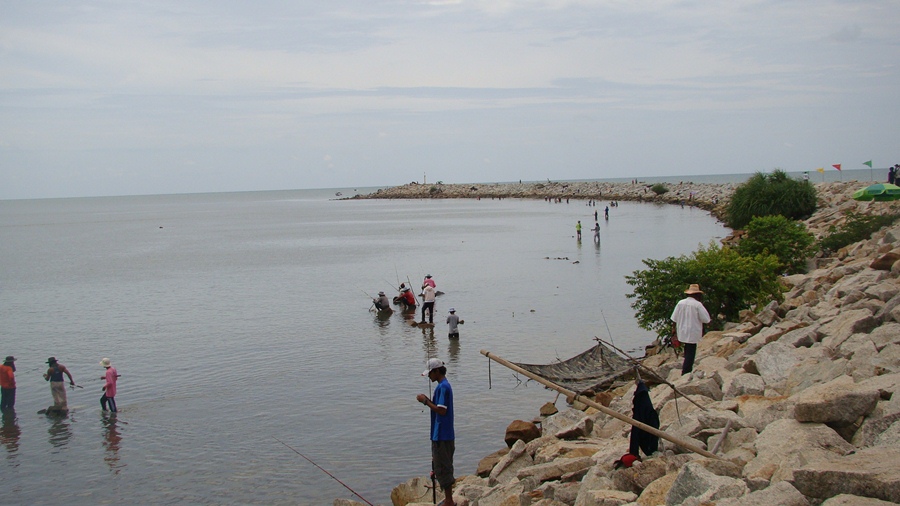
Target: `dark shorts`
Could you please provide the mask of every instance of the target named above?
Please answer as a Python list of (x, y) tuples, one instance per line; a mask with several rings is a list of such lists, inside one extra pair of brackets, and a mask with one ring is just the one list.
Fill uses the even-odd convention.
[(455, 480), (453, 476), (453, 458), (455, 450), (455, 441), (451, 440), (447, 441), (432, 441), (432, 454), (434, 470), (436, 480), (444, 490), (451, 488)]
[(455, 332), (453, 333), (449, 333), (449, 335), (448, 335), (450, 339), (458, 339), (459, 337), (459, 332)]

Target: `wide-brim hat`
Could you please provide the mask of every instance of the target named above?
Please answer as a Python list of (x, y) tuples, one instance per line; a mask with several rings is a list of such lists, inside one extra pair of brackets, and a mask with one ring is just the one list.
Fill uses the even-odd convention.
[(381, 291), (380, 292), (379, 290), (378, 295), (383, 296), (385, 295), (385, 292)]
[(46, 363), (50, 365), (51, 365), (57, 362), (57, 359), (54, 357), (49, 357)]
[(100, 361), (100, 365), (104, 367), (109, 367), (111, 366), (111, 362), (109, 358), (104, 358)]
[(16, 360), (14, 356), (7, 356), (4, 360), (4, 362), (15, 362), (15, 360)]
[(454, 313), (456, 311), (455, 308), (451, 308), (447, 311), (450, 313)]
[(703, 294), (704, 292), (700, 289), (699, 284), (691, 284), (689, 287), (684, 293), (689, 295), (694, 294)]

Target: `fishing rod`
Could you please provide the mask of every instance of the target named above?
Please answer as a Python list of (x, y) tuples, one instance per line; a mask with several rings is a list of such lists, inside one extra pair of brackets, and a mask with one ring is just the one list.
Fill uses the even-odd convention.
[(276, 437), (272, 436), (274, 439), (299, 455), (339, 483), (352, 493), (358, 497), (364, 502), (370, 506), (376, 506), (370, 502), (339, 479), (303, 454), (291, 446)]

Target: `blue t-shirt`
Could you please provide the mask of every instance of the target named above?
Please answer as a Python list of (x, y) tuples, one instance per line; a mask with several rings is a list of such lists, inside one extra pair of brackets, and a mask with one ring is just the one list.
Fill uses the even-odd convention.
[(431, 413), (431, 441), (442, 441), (455, 440), (454, 426), (453, 421), (453, 395), (451, 387), (446, 377), (439, 382), (434, 391), (432, 401), (435, 405), (444, 407), (448, 410), (445, 415), (440, 415), (432, 410)]

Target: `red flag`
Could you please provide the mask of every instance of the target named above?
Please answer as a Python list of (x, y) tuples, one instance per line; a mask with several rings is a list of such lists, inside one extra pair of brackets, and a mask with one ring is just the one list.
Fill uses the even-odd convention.
[(841, 164), (834, 164), (833, 167), (839, 171), (841, 171)]

